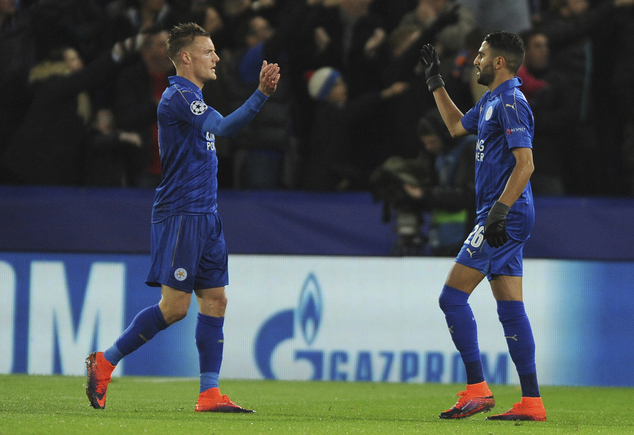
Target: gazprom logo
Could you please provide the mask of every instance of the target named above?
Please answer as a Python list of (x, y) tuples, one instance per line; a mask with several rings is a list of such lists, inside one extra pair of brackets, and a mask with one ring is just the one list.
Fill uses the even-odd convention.
[[(445, 382), (462, 383), (466, 382), (464, 366), (459, 353), (448, 353), (440, 349), (419, 349), (403, 346), (391, 333), (378, 337), (376, 333), (368, 335), (363, 325), (376, 321), (364, 312), (346, 312), (337, 302), (337, 295), (331, 295), (332, 310), (342, 309), (338, 316), (324, 315), (325, 305), (321, 294), (328, 294), (320, 285), (317, 275), (311, 272), (307, 276), (302, 285), (298, 287), (299, 299), (296, 307), (273, 312), (261, 325), (255, 336), (254, 355), (256, 365), (262, 377), (268, 379), (351, 381)], [(493, 383), (506, 383), (508, 360), (506, 352), (493, 356), (482, 351), (481, 356), (485, 377)], [(341, 341), (342, 324), (346, 332), (346, 342)], [(329, 324), (337, 317), (338, 325)]]
[(311, 345), (316, 338), (321, 320), (322, 310), (322, 303), (319, 285), (315, 276), (311, 273), (307, 278), (304, 284), (301, 294), (297, 313), (301, 327), (303, 336), (307, 344)]
[[(317, 337), (322, 318), (323, 304), (319, 283), (315, 275), (311, 272), (303, 283), (297, 308), (281, 311), (273, 315), (263, 323), (257, 335), (255, 343), (255, 357), (257, 366), (263, 376), (267, 379), (277, 379), (272, 369), (272, 359), (274, 351), (283, 342), (296, 337), (296, 329), (300, 329), (305, 345), (310, 346)], [(313, 379), (321, 379), (323, 374), (323, 358), (314, 358), (310, 357), (311, 352), (307, 352), (303, 350), (296, 350), (295, 355), (295, 360), (304, 359), (309, 361), (313, 367)]]

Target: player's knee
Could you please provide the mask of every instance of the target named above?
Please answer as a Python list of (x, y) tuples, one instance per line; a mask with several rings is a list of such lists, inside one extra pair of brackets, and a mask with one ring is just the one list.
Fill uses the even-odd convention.
[(228, 301), (227, 297), (224, 295), (214, 298), (213, 302), (213, 306), (216, 311), (218, 312), (222, 312), (224, 316), (224, 314)]
[(163, 314), (167, 324), (170, 325), (183, 319), (186, 317), (188, 310), (188, 306), (179, 304), (180, 305), (173, 305), (167, 308)]
[(443, 291), (442, 291), (439, 297), (438, 302), (440, 309), (444, 312), (446, 311), (448, 303), (448, 299), (445, 292)]
[(452, 310), (458, 307), (466, 305), (469, 295), (452, 288), (445, 285), (439, 297), (439, 305), (442, 311), (446, 313), (448, 310)]

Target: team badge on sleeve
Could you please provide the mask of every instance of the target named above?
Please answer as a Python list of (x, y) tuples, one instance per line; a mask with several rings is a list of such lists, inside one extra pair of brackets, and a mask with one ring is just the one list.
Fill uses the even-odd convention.
[(190, 105), (190, 109), (192, 113), (196, 115), (200, 115), (204, 113), (207, 109), (208, 107), (203, 101), (199, 100), (194, 100)]

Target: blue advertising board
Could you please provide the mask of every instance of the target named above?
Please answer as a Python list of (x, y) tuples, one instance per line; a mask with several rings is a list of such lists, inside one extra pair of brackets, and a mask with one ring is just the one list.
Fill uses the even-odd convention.
[[(450, 339), (437, 300), (452, 259), (419, 258), (289, 256), (234, 255), (230, 259), (229, 303), (225, 325), (225, 354), (222, 378), (412, 382), (464, 382), (462, 365)], [(149, 255), (0, 253), (0, 352), (0, 373), (85, 374), (84, 359), (89, 352), (109, 347), (140, 310), (159, 301), (160, 291), (144, 284), (149, 262)], [(634, 348), (628, 344), (634, 330), (634, 262), (531, 260), (525, 260), (524, 293), (537, 344), (538, 374), (543, 385), (581, 385), (634, 386)], [(192, 301), (189, 315), (122, 360), (115, 375), (198, 376), (198, 358), (194, 340), (196, 301)], [(480, 342), (487, 377), (491, 383), (514, 384), (518, 381), (495, 312), (495, 303), (486, 282), (479, 285), (470, 300), (478, 322)]]

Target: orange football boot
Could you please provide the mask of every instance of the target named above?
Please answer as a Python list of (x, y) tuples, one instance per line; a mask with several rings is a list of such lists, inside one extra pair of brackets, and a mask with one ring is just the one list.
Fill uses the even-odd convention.
[(495, 405), (495, 401), (491, 391), (489, 389), (486, 381), (475, 384), (468, 384), (466, 391), (462, 391), (457, 394), (460, 398), (454, 406), (448, 410), (441, 413), (438, 418), (445, 419), (456, 419), (468, 417), (477, 413), (490, 411)]
[(210, 412), (233, 413), (254, 413), (255, 411), (243, 408), (233, 402), (225, 395), (221, 395), (219, 388), (211, 388), (199, 394), (198, 400), (195, 407), (195, 412)]
[(504, 413), (487, 417), (487, 420), (511, 420), (534, 421), (546, 421), (546, 412), (541, 397), (522, 397), (520, 403), (515, 403), (511, 409)]
[(106, 394), (108, 385), (111, 381), (111, 374), (115, 368), (110, 362), (105, 359), (102, 352), (93, 352), (85, 360), (87, 371), (86, 395), (88, 396), (91, 406), (96, 409), (105, 409)]

